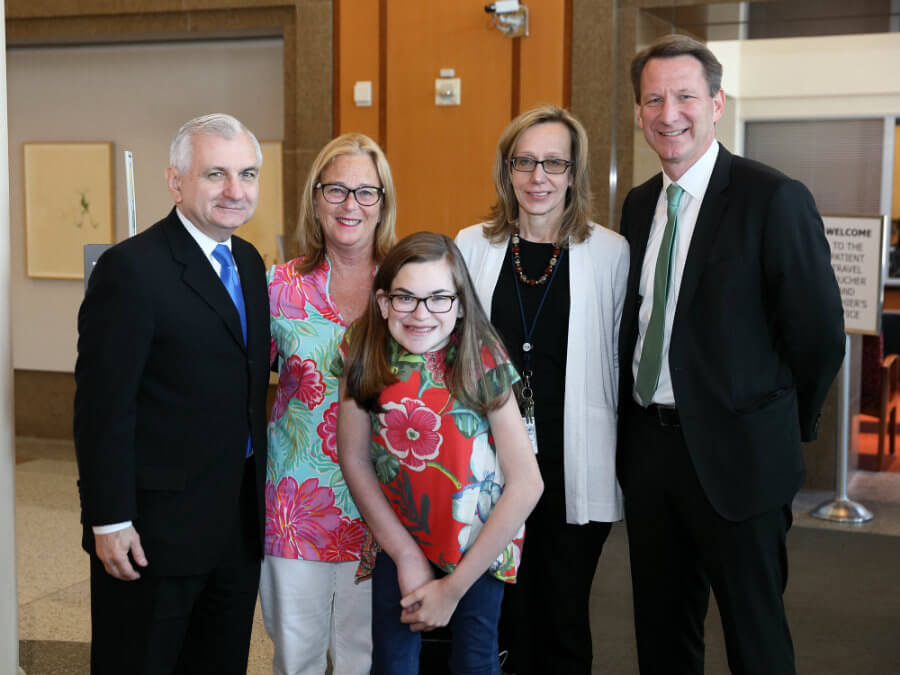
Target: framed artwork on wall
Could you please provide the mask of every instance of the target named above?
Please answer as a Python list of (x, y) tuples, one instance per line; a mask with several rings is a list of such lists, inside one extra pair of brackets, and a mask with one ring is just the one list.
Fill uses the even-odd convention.
[(114, 241), (114, 198), (113, 144), (109, 142), (29, 142), (23, 144), (24, 162), (26, 275), (33, 278), (83, 279), (83, 249), (85, 244), (108, 244)]
[(237, 230), (237, 235), (251, 242), (258, 249), (267, 269), (275, 263), (283, 262), (284, 254), (279, 243), (284, 231), (282, 145), (282, 141), (259, 141), (264, 158), (260, 172), (259, 197), (257, 209), (253, 217)]

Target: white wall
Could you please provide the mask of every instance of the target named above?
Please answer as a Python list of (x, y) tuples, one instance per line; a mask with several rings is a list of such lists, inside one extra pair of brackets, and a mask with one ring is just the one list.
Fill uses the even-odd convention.
[(739, 100), (739, 120), (878, 116), (900, 114), (900, 33), (876, 34), (799, 38), (710, 42), (709, 46), (723, 64), (725, 71), (723, 83), (727, 93)]
[[(5, 237), (0, 243), (0, 336), (0, 439), (0, 547), (0, 672), (9, 673), (23, 672), (18, 667), (19, 654), (15, 516), (15, 464), (11, 353), (9, 344), (10, 326), (9, 283), (10, 259), (9, 238)], [(7, 147), (7, 95), (5, 54), (0, 53), (0, 153), (5, 152)], [(8, 165), (0, 162), (0, 232), (9, 233), (9, 200)], [(0, 47), (5, 46), (5, 7), (0, 4)]]
[[(743, 153), (743, 123), (748, 120), (872, 117), (900, 114), (900, 33), (887, 33), (804, 38), (710, 41), (708, 46), (723, 64), (724, 73), (722, 86), (726, 93), (726, 112), (717, 127), (717, 136), (731, 151)], [(640, 130), (636, 130), (634, 176), (635, 184), (642, 182), (659, 170), (658, 161), (647, 147)]]
[(128, 236), (122, 151), (128, 149), (134, 153), (138, 230), (143, 230), (164, 216), (173, 205), (163, 182), (168, 158), (168, 146), (178, 126), (194, 116), (212, 112), (230, 112), (242, 121), (262, 140), (283, 140), (283, 52), (281, 40), (258, 40), (51, 48), (16, 48), (7, 50), (9, 140), (13, 358), (15, 369), (73, 372), (76, 352), (76, 318), (83, 291), (83, 281), (27, 278), (25, 270), (22, 143), (34, 141), (113, 141), (115, 158), (117, 242)]

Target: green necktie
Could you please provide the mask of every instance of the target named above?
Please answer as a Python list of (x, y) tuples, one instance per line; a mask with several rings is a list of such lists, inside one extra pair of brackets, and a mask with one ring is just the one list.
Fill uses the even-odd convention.
[(683, 188), (673, 182), (667, 189), (667, 219), (656, 263), (653, 290), (653, 304), (645, 335), (635, 383), (635, 390), (640, 400), (645, 406), (649, 404), (656, 390), (661, 368), (666, 305), (671, 273), (671, 259), (674, 246), (678, 207), (683, 193)]

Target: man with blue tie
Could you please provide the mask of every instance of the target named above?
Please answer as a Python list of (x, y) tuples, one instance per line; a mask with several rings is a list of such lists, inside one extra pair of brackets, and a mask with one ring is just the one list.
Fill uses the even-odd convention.
[(257, 139), (241, 122), (226, 114), (198, 116), (181, 127), (172, 143), (166, 181), (176, 206), (168, 216), (142, 233), (109, 249), (97, 262), (78, 316), (79, 331), (74, 425), (85, 548), (91, 557), (92, 674), (245, 673), (262, 553), (266, 457), (265, 418), (269, 347), (268, 308), (264, 263), (252, 245), (232, 234), (255, 213), (262, 156)]
[(842, 306), (821, 219), (808, 189), (768, 166), (732, 155), (715, 140), (715, 126), (725, 106), (721, 65), (707, 47), (685, 36), (669, 35), (650, 45), (631, 61), (637, 120), (647, 142), (660, 158), (663, 171), (629, 193), (623, 206), (621, 231), (631, 246), (631, 265), (620, 332), (620, 420), (617, 462), (629, 539), (638, 655), (641, 675), (701, 675), (704, 671), (704, 622), (711, 588), (720, 610), (730, 670), (739, 675), (794, 675), (793, 648), (782, 599), (787, 580), (786, 534), (791, 524), (791, 502), (803, 479), (802, 441), (815, 439), (821, 407), (842, 359), (844, 343)]

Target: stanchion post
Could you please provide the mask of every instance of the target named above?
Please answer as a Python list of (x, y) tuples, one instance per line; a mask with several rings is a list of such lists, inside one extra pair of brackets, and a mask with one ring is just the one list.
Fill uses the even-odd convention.
[(820, 505), (811, 512), (812, 516), (829, 521), (843, 523), (863, 523), (873, 519), (873, 514), (864, 506), (849, 499), (847, 492), (850, 421), (850, 368), (851, 352), (850, 336), (848, 333), (845, 337), (845, 354), (839, 377), (838, 410), (838, 434), (836, 450), (835, 498)]

